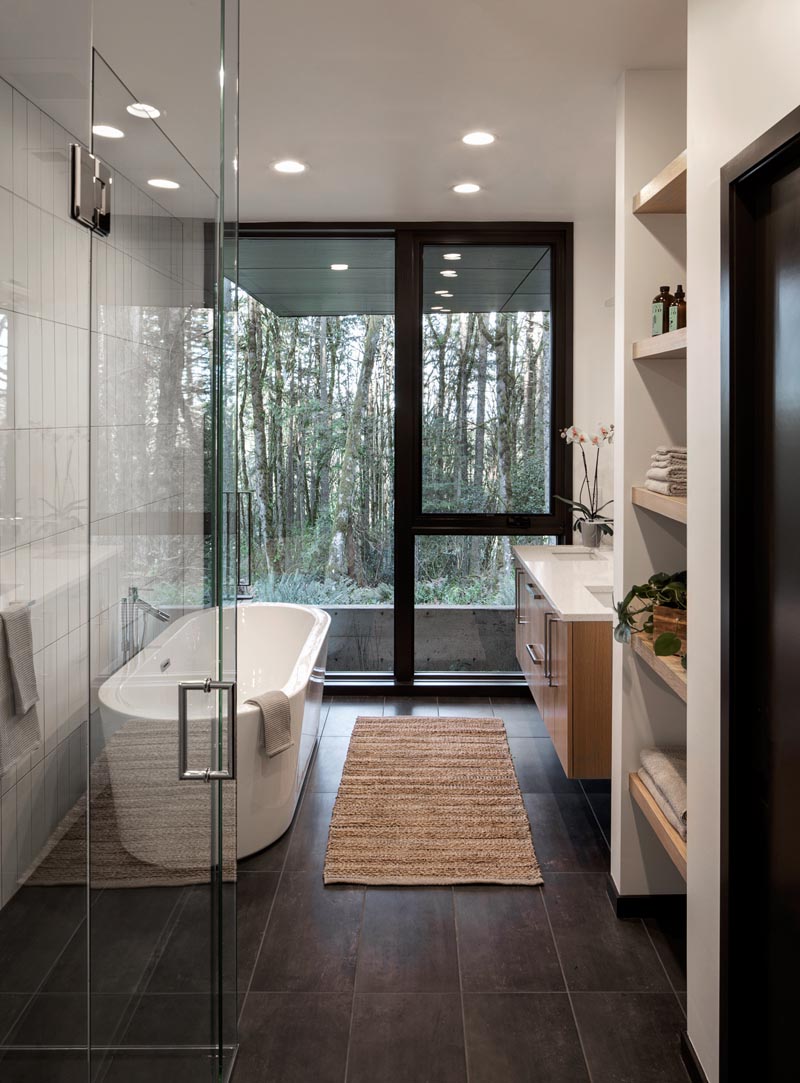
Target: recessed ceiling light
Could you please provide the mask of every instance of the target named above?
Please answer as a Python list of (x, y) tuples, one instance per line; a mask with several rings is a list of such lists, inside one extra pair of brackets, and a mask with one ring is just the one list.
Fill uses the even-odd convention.
[(452, 311), (448, 308), (442, 308), (441, 311), (443, 313), (449, 313)]
[(431, 306), (431, 311), (443, 311), (443, 306), (439, 305), (433, 305), (435, 306)]
[(349, 269), (349, 265), (345, 263), (336, 263), (330, 265), (332, 271), (345, 271)]
[(471, 182), (463, 182), (453, 186), (452, 190), (458, 194), (473, 194), (479, 192), (481, 189), (477, 183)]
[(443, 289), (442, 290), (438, 290), (434, 291), (436, 296), (449, 296), (449, 294), (447, 290)]
[(92, 131), (94, 135), (106, 138), (117, 139), (124, 137), (124, 132), (116, 127), (109, 125), (100, 124), (92, 126)]
[(453, 293), (445, 291), (441, 291), (441, 296), (448, 298), (452, 298), (454, 296)]
[(476, 146), (482, 146), (492, 144), (495, 140), (495, 136), (489, 132), (481, 131), (474, 131), (463, 136), (462, 141), (466, 144)]
[(462, 258), (460, 253), (454, 252), (451, 252), (443, 254), (443, 259), (450, 261), (457, 261)]
[(148, 179), (148, 184), (153, 187), (163, 189), (176, 189), (180, 188), (180, 184), (172, 180), (161, 178)]
[(275, 162), (272, 169), (281, 173), (292, 174), (297, 174), (305, 172), (307, 166), (303, 163), (296, 160), (288, 159)]
[(160, 110), (153, 106), (145, 103), (137, 102), (127, 106), (127, 111), (134, 116), (147, 119), (155, 119), (160, 116)]
[(458, 272), (454, 270), (444, 270), (440, 271), (440, 275), (444, 277), (453, 278), (458, 276)]

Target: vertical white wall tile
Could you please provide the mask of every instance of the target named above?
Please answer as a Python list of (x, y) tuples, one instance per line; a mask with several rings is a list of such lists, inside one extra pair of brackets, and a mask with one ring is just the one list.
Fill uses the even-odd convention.
[(66, 220), (69, 216), (69, 171), (70, 167), (69, 148), (72, 139), (58, 124), (54, 124), (53, 133), (53, 149), (54, 153), (53, 170), (53, 212), (58, 219)]
[(13, 132), (13, 189), (15, 194), (25, 199), (27, 198), (27, 143), (28, 139), (27, 120), (27, 101), (18, 91), (14, 90), (12, 106)]
[(28, 355), (29, 351), (29, 319), (24, 315), (18, 312), (14, 315), (10, 345), (10, 352), (14, 374), (14, 407), (15, 427), (19, 429), (28, 428), (30, 424)]
[(13, 280), (14, 276), (13, 265), (14, 254), (13, 235), (13, 195), (6, 189), (0, 186), (0, 307), (11, 309), (14, 301), (13, 290)]
[[(33, 649), (42, 665), (44, 661), (41, 653), (45, 644), (44, 631), (44, 568), (43, 564), (44, 554), (44, 540), (39, 540), (31, 543), (30, 550), (30, 595), (34, 603), (31, 609), (31, 623), (33, 643)], [(39, 682), (41, 695), (41, 682)]]
[(40, 157), (41, 149), (40, 145), (41, 111), (31, 102), (27, 102), (27, 167), (28, 181), (27, 200), (34, 206), (41, 207)]
[(45, 796), (45, 763), (41, 761), (32, 767), (30, 800), (31, 812), (31, 843), (32, 861), (37, 862), (48, 839)]
[(79, 411), (78, 397), (79, 393), (79, 362), (78, 329), (74, 327), (67, 327), (67, 357), (66, 380), (66, 408), (65, 425), (74, 426), (78, 425)]
[(46, 828), (49, 836), (57, 826), (60, 819), (58, 805), (58, 764), (57, 751), (54, 746), (53, 751), (45, 756), (44, 763), (45, 814)]
[(5, 905), (13, 896), (17, 889), (17, 878), (18, 872), (16, 838), (16, 795), (13, 788), (3, 795), (0, 805), (0, 865), (2, 881), (2, 896), (0, 904)]
[(30, 429), (29, 450), (30, 520), (30, 531), (29, 536), (32, 541), (44, 537), (45, 523), (48, 517), (48, 511), (44, 502), (44, 469), (43, 446), (43, 429)]
[(13, 430), (0, 430), (0, 553), (13, 548), (16, 542), (15, 522), (16, 510), (15, 434)]
[(0, 187), (13, 191), (13, 95), (11, 85), (0, 78)]
[(58, 327), (50, 321), (42, 321), (41, 329), (41, 427), (53, 428), (55, 424), (55, 346), (57, 330), (64, 333), (66, 328)]
[(52, 214), (45, 212), (41, 212), (40, 219), (40, 241), (41, 293), (40, 308), (41, 314), (45, 319), (53, 320), (55, 316), (55, 298), (54, 275), (55, 271), (54, 254), (54, 220)]
[[(15, 194), (13, 201), (13, 267), (12, 271), (13, 287), (13, 306), (16, 312), (28, 312), (27, 302), (29, 269), (28, 218), (28, 205), (23, 198)], [(16, 175), (16, 153), (15, 155), (15, 177)]]
[(58, 742), (58, 689), (57, 648), (55, 643), (50, 643), (43, 651), (44, 661), (43, 665), (44, 677), (44, 704), (43, 719), (40, 715), (40, 721), (43, 725), (45, 750), (46, 757), (54, 750)]
[(44, 605), (43, 620), (43, 633), (44, 643), (46, 647), (54, 643), (58, 635), (58, 579), (57, 544), (54, 536), (43, 540), (42, 547), (43, 598)]
[(42, 112), (41, 117), (40, 142), (41, 153), (40, 160), (40, 184), (41, 188), (40, 207), (51, 215), (54, 210), (53, 198), (54, 192), (54, 121)]
[(28, 544), (30, 540), (30, 516), (31, 512), (30, 501), (31, 497), (30, 488), (30, 429), (16, 429), (15, 434), (16, 511), (15, 532), (17, 546)]
[(66, 323), (67, 311), (66, 252), (66, 235), (68, 227), (67, 223), (56, 214), (53, 219), (53, 319), (61, 324)]
[(18, 878), (23, 878), (30, 866), (32, 858), (31, 841), (32, 814), (31, 809), (31, 779), (29, 771), (18, 778), (16, 788), (16, 833)]
[(27, 321), (28, 328), (28, 418), (31, 428), (41, 428), (43, 421), (42, 400), (43, 396), (42, 349), (42, 320), (31, 318)]
[(41, 211), (38, 206), (28, 203), (27, 208), (28, 234), (27, 243), (28, 249), (27, 254), (28, 266), (27, 299), (26, 311), (32, 315), (41, 316), (42, 288)]

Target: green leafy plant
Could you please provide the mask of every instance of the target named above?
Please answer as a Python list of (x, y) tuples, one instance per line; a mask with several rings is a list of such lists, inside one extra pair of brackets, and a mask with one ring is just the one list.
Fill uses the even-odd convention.
[[(615, 604), (618, 622), (614, 630), (614, 638), (620, 643), (629, 643), (633, 635), (641, 632), (653, 634), (653, 611), (657, 606), (685, 611), (687, 607), (687, 571), (671, 573), (657, 572), (648, 579), (647, 583), (633, 586), (620, 603)], [(673, 631), (660, 634), (654, 641), (654, 651), (657, 656), (671, 656), (681, 653), (681, 639)], [(681, 656), (682, 663), (685, 668), (685, 656)]]

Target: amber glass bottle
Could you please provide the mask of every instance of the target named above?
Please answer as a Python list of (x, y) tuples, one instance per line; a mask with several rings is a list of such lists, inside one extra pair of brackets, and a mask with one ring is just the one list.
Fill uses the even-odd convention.
[(652, 332), (653, 336), (663, 334), (668, 330), (669, 312), (669, 307), (673, 300), (673, 296), (670, 294), (668, 286), (661, 286), (659, 294), (653, 299), (652, 308)]
[(686, 305), (685, 294), (682, 285), (679, 284), (669, 308), (668, 331), (674, 331), (686, 327)]

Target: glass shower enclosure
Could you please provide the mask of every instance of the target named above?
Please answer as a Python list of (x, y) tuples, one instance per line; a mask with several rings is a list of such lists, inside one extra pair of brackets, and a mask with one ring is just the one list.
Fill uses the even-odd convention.
[[(191, 158), (136, 78), (93, 48), (91, 6), (79, 2), (86, 52), (70, 27), (76, 72), (85, 59), (86, 108), (55, 101), (31, 66), (0, 55), (0, 416), (0, 610), (28, 606), (38, 690), (38, 739), (12, 760), (0, 726), (0, 1079), (224, 1081), (232, 1069), (237, 1040), (235, 747), (237, 583), (236, 459), (237, 377), (235, 322), (238, 232), (237, 180), (238, 0), (209, 0), (204, 4), (217, 48), (206, 76), (218, 89), (219, 110), (192, 139)], [(7, 39), (46, 56), (54, 5), (34, 2)]]

